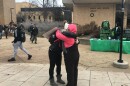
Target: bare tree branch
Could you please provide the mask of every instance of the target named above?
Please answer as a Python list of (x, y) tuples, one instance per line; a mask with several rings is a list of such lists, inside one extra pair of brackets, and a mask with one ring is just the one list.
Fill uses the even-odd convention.
[(40, 7), (44, 7), (42, 8), (47, 7), (58, 7), (57, 0), (41, 0), (43, 1), (39, 0), (29, 0), (30, 2), (31, 3), (39, 6)]

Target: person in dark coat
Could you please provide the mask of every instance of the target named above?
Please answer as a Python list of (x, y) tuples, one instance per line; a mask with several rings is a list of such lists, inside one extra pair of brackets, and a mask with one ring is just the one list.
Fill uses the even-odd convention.
[(7, 25), (4, 25), (4, 30), (6, 38), (7, 39), (8, 38), (9, 28)]
[(18, 26), (18, 28), (16, 24), (15, 26), (14, 36), (14, 40), (12, 41), (14, 49), (14, 53), (12, 58), (8, 59), (8, 62), (16, 61), (16, 58), (15, 60), (18, 50), (19, 47), (22, 51), (24, 51), (28, 57), (27, 59), (30, 60), (32, 58), (32, 54), (31, 56), (28, 51), (23, 47), (22, 34), (22, 30), (23, 32), (22, 27)]
[(50, 36), (49, 40), (50, 44), (51, 44), (48, 51), (50, 64), (49, 73), (49, 75), (50, 85), (54, 86), (58, 86), (55, 82), (54, 78), (53, 74), (54, 76), (54, 70), (55, 64), (57, 66), (56, 70), (57, 76), (56, 74), (57, 78), (57, 82), (62, 84), (66, 84), (65, 83), (61, 78), (62, 74), (61, 73), (61, 66), (62, 56), (62, 52), (61, 41), (60, 40), (56, 38), (55, 33), (54, 33)]
[(34, 27), (32, 31), (32, 44), (34, 40), (36, 45), (37, 43), (37, 39), (38, 33), (38, 29), (34, 23)]
[(4, 25), (0, 24), (0, 39), (2, 39), (2, 36), (3, 26)]
[[(62, 55), (62, 49), (63, 51), (62, 45), (62, 41), (56, 37), (56, 31), (52, 34), (51, 35), (49, 38), (49, 41), (51, 45), (50, 46), (48, 51), (50, 64), (49, 71), (49, 76), (50, 84), (53, 86), (58, 86), (55, 81), (54, 78), (53, 74), (54, 76), (54, 70), (56, 64), (56, 70), (57, 76), (56, 74), (57, 80), (57, 82), (61, 84), (65, 84), (65, 82), (60, 78), (62, 77), (61, 70)], [(63, 32), (61, 33), (68, 37), (72, 38), (76, 38), (77, 36), (75, 34), (68, 32)], [(58, 27), (56, 30), (59, 29)]]
[(32, 31), (34, 27), (34, 26), (31, 22), (30, 28), (29, 26), (28, 31), (30, 34), (30, 40), (32, 40)]

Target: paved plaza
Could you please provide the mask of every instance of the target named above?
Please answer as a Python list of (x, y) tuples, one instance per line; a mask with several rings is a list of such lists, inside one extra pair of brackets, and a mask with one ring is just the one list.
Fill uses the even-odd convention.
[[(50, 84), (48, 80), (49, 74), (48, 76), (48, 71), (49, 65), (47, 64), (25, 63), (13, 63), (9, 64), (0, 64), (0, 86), (50, 86)], [(130, 73), (118, 72), (114, 72), (96, 71), (87, 70), (83, 67), (79, 66), (78, 86), (130, 86)], [(66, 74), (64, 65), (62, 65), (62, 72), (63, 76), (62, 77), (65, 82), (67, 82), (66, 79)], [(60, 85), (58, 86), (66, 86), (64, 85), (58, 84)]]
[[(49, 67), (48, 52), (48, 48), (49, 44), (47, 39), (45, 38), (38, 38), (38, 44), (32, 44), (29, 40), (29, 36), (27, 36), (27, 40), (24, 44), (25, 48), (33, 55), (33, 58), (31, 60), (27, 60), (27, 56), (20, 50), (19, 49), (18, 54), (16, 58), (16, 62), (10, 63), (7, 60), (12, 57), (13, 53), (13, 49), (12, 44), (13, 37), (10, 37), (7, 39), (6, 40), (4, 36), (2, 40), (0, 40), (0, 86), (50, 86), (48, 79), (49, 78), (48, 71)], [(130, 86), (130, 68), (126, 69), (122, 69), (116, 68), (112, 66), (113, 61), (118, 60), (119, 54), (120, 53), (110, 52), (101, 52), (91, 51), (89, 45), (85, 45), (81, 44), (79, 46), (80, 57), (79, 64), (78, 82), (78, 86)], [(64, 63), (64, 59), (62, 62), (62, 67), (63, 81), (64, 79), (66, 83), (67, 82), (66, 77), (66, 73)], [(123, 60), (124, 60), (130, 63), (130, 54), (123, 54)], [(59, 83), (59, 86), (66, 86), (64, 85), (60, 85)]]

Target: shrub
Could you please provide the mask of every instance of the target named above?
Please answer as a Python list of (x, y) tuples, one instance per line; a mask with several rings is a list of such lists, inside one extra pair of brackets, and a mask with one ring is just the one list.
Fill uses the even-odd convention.
[(25, 28), (26, 33), (28, 34), (28, 28), (30, 27), (31, 23), (36, 24), (36, 25), (38, 28), (39, 32), (38, 36), (41, 36), (46, 32), (55, 27), (60, 27), (62, 30), (63, 26), (63, 22), (59, 22), (56, 21), (52, 22), (24, 22), (23, 24)]
[(87, 35), (93, 37), (97, 37), (95, 38), (99, 37), (100, 32), (100, 28), (101, 27), (97, 26), (97, 24), (93, 21), (89, 24), (82, 25), (82, 26), (77, 24), (78, 33), (77, 31), (78, 36), (85, 35)]

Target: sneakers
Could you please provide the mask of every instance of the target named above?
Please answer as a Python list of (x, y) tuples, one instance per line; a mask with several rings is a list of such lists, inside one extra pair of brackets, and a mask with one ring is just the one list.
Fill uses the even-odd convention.
[(33, 56), (29, 54), (28, 56), (28, 60), (30, 60), (32, 57)]
[[(16, 61), (15, 58), (12, 58), (7, 61), (9, 62)], [(28, 55), (28, 59), (29, 61), (32, 57), (32, 55)]]
[(8, 60), (8, 62), (15, 61), (16, 61), (15, 58), (12, 58)]

